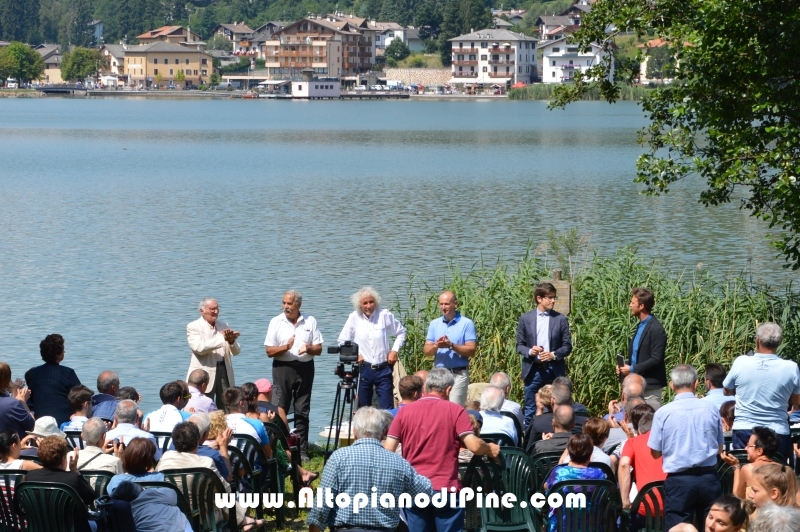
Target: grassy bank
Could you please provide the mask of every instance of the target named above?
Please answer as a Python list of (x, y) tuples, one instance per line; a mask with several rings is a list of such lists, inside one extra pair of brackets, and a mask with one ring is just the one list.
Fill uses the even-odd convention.
[[(665, 269), (656, 263), (643, 261), (630, 250), (623, 250), (613, 257), (594, 256), (574, 274), (572, 311), (569, 316), (574, 348), (568, 359), (568, 375), (574, 380), (576, 400), (587, 405), (593, 413), (605, 412), (608, 401), (619, 396), (619, 383), (614, 373), (615, 353), (626, 351), (635, 323), (628, 310), (631, 287), (649, 286), (656, 294), (655, 314), (663, 324), (668, 334), (666, 364), (668, 369), (680, 363), (690, 363), (701, 369), (708, 362), (719, 362), (729, 366), (735, 357), (752, 348), (756, 324), (765, 321), (777, 321), (784, 329), (783, 356), (796, 360), (800, 352), (800, 294), (787, 287), (776, 289), (754, 285), (744, 277), (720, 278), (709, 272), (678, 272)], [(408, 337), (402, 354), (406, 370), (429, 369), (433, 363), (421, 353), (428, 323), (440, 315), (437, 304), (438, 293), (443, 289), (453, 290), (458, 296), (463, 314), (475, 321), (479, 339), (478, 353), (471, 364), (471, 382), (486, 382), (493, 371), (505, 371), (513, 378), (512, 398), (521, 402), (520, 357), (515, 350), (515, 332), (520, 315), (533, 307), (532, 285), (549, 277), (553, 263), (529, 253), (517, 261), (477, 265), (465, 272), (453, 264), (446, 278), (434, 282), (412, 277), (407, 292), (396, 303), (393, 310), (408, 329)]]
[[(550, 100), (553, 96), (553, 91), (557, 84), (539, 83), (518, 89), (513, 89), (508, 92), (509, 99), (516, 100)], [(621, 85), (619, 99), (625, 101), (639, 101), (651, 90), (643, 87), (637, 86)], [(583, 99), (586, 100), (602, 100), (598, 89), (592, 89), (587, 92)]]

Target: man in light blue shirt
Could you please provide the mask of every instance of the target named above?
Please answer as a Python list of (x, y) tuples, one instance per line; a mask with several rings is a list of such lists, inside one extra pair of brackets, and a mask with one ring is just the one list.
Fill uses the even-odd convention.
[(458, 301), (454, 293), (450, 291), (444, 291), (439, 297), (439, 306), (443, 316), (432, 321), (429, 326), (423, 350), (425, 356), (434, 357), (434, 367), (442, 367), (452, 372), (456, 381), (449, 396), (449, 400), (463, 406), (466, 401), (469, 382), (468, 369), (469, 359), (476, 354), (477, 338), (474, 323), (468, 318), (462, 317), (458, 311)]
[(765, 322), (758, 327), (756, 333), (756, 350), (753, 356), (742, 355), (735, 360), (723, 384), (727, 396), (735, 396), (736, 401), (732, 443), (733, 449), (742, 449), (747, 445), (753, 426), (764, 426), (773, 429), (782, 441), (778, 452), (783, 456), (792, 456), (792, 446), (787, 412), (789, 404), (800, 404), (800, 370), (795, 362), (778, 357), (776, 353), (782, 341), (782, 330), (776, 323)]
[(724, 438), (718, 409), (710, 402), (695, 397), (698, 380), (697, 372), (692, 366), (682, 364), (675, 367), (670, 374), (670, 387), (675, 393), (675, 399), (655, 412), (648, 442), (652, 456), (656, 459), (663, 456), (663, 471), (668, 474), (664, 484), (665, 526), (667, 530), (681, 523), (704, 522), (712, 503), (721, 495), (722, 487), (716, 470), (717, 456), (723, 450)]
[(727, 370), (722, 364), (711, 363), (706, 365), (705, 369), (704, 382), (706, 390), (706, 394), (703, 399), (712, 403), (719, 409), (723, 403), (733, 400), (724, 394), (724, 389), (723, 384), (727, 374)]

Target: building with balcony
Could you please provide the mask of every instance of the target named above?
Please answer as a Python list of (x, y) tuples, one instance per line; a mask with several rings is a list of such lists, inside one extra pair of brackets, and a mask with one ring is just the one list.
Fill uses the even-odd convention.
[(260, 50), (271, 79), (291, 79), (299, 76), (304, 69), (313, 69), (314, 75), (337, 77), (344, 82), (354, 82), (359, 74), (369, 72), (375, 62), (375, 36), (378, 30), (369, 28), (367, 19), (336, 14), (323, 16), (310, 16), (299, 20), (275, 32), (272, 40), (265, 41)]
[(258, 51), (257, 47), (252, 46), (250, 37), (254, 34), (254, 30), (243, 23), (235, 23), (231, 24), (219, 24), (211, 31), (215, 35), (221, 35), (232, 43), (232, 52), (237, 55), (257, 55)]
[[(150, 45), (134, 47), (129, 46), (125, 51), (124, 71), (130, 86), (143, 88), (156, 86), (160, 77), (160, 85), (180, 87), (184, 86), (206, 84), (213, 70), (212, 56), (197, 48), (162, 42), (158, 42)], [(181, 83), (175, 79), (180, 71), (185, 78)]]
[(536, 77), (536, 39), (504, 29), (487, 29), (450, 39), (452, 46), (451, 84), (455, 83), (476, 86), (506, 85), (508, 87), (518, 82), (530, 83)]
[(576, 71), (583, 73), (588, 69), (599, 64), (604, 61), (612, 61), (610, 75), (610, 79), (613, 80), (613, 57), (603, 50), (601, 46), (595, 43), (591, 43), (591, 51), (581, 53), (577, 45), (567, 43), (566, 37), (557, 40), (541, 43), (539, 48), (542, 53), (542, 83), (556, 83), (571, 82)]
[(159, 42), (178, 44), (190, 43), (193, 45), (200, 44), (204, 45), (199, 34), (191, 31), (187, 28), (179, 26), (165, 26), (144, 33), (136, 37), (140, 44), (151, 44)]

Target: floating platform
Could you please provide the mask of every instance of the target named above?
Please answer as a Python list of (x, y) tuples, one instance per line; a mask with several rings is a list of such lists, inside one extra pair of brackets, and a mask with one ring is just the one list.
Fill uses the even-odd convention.
[(87, 96), (87, 88), (66, 85), (64, 86), (42, 87), (37, 87), (36, 90), (40, 92), (45, 94), (62, 95), (72, 95)]

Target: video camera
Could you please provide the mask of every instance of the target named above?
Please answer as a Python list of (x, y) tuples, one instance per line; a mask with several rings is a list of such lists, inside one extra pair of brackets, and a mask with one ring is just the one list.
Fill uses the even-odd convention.
[(339, 354), (339, 362), (343, 364), (353, 364), (358, 361), (359, 347), (356, 343), (349, 341), (345, 341), (341, 346), (332, 346), (328, 348), (328, 354)]
[[(342, 345), (329, 347), (328, 354), (339, 354), (339, 360), (334, 373), (346, 383), (351, 384), (358, 379), (359, 370), (358, 361), (358, 353), (359, 351), (358, 344), (350, 341), (346, 341)], [(346, 369), (346, 364), (350, 364), (350, 368)]]

